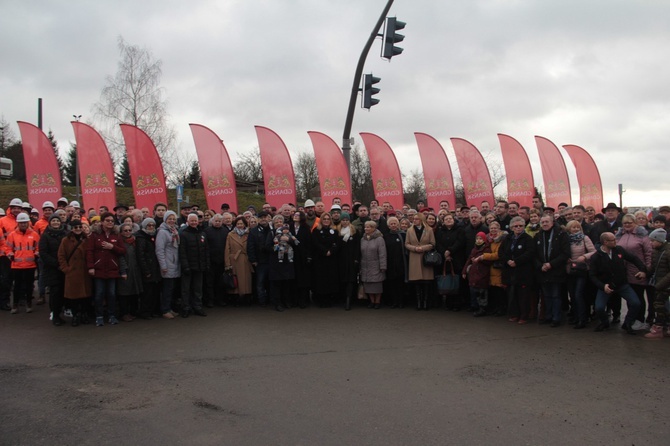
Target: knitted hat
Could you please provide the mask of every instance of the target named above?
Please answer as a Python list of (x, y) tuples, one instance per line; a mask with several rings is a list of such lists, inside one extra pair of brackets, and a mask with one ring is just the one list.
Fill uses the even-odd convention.
[(167, 220), (170, 215), (176, 216), (174, 217), (177, 218), (177, 214), (173, 211), (171, 210), (169, 210), (165, 212), (164, 217), (164, 221), (168, 221)]
[(342, 212), (340, 215), (340, 219), (343, 220), (350, 220), (350, 216), (349, 213), (345, 212)]
[(476, 237), (482, 238), (482, 239), (486, 240), (487, 236), (485, 235), (487, 234), (481, 231), (476, 234)]
[(147, 218), (145, 218), (141, 223), (141, 227), (142, 229), (146, 229), (148, 224), (152, 223), (155, 225), (156, 223), (154, 219), (149, 217)]
[(649, 239), (657, 241), (663, 243), (666, 241), (667, 233), (668, 232), (664, 229), (660, 228), (653, 230), (649, 235)]

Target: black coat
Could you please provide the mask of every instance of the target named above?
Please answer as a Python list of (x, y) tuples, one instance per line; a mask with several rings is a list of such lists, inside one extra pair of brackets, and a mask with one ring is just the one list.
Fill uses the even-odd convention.
[(619, 215), (612, 226), (605, 220), (595, 223), (588, 234), (589, 237), (595, 245), (600, 246), (600, 236), (606, 232), (610, 232), (616, 234), (622, 226), (621, 219), (621, 215)]
[(435, 231), (436, 247), (437, 252), (442, 256), (444, 256), (444, 252), (449, 250), (452, 260), (454, 271), (460, 271), (462, 270), (466, 260), (465, 243), (465, 235), (462, 228), (455, 225), (450, 229), (445, 226), (441, 226)]
[(462, 228), (464, 236), (465, 242), (463, 258), (465, 259), (466, 255), (471, 252), (475, 245), (475, 240), (477, 232), (483, 232), (488, 234), (489, 230), (487, 225), (482, 222), (480, 225), (475, 228), (469, 223)]
[[(559, 283), (564, 282), (567, 278), (567, 271), (566, 266), (568, 261), (571, 257), (571, 249), (568, 234), (556, 225), (553, 228), (553, 234), (549, 231), (540, 230), (534, 238), (536, 244), (535, 249), (536, 272), (539, 283)], [(544, 263), (550, 263), (551, 267), (547, 272), (542, 272), (541, 268)], [(551, 251), (546, 244), (546, 242), (551, 234)]]
[(40, 238), (39, 243), (39, 254), (44, 266), (43, 270), (40, 272), (45, 286), (52, 286), (60, 284), (64, 284), (65, 277), (59, 268), (58, 255), (58, 251), (61, 243), (66, 234), (65, 230), (60, 230), (56, 231), (48, 226)]
[[(516, 240), (513, 233), (504, 238), (498, 253), (500, 258), (503, 262), (502, 280), (505, 285), (520, 285), (531, 286), (534, 282), (535, 240), (524, 231)], [(507, 264), (508, 260), (513, 260), (517, 266), (512, 267)]]
[(207, 271), (209, 268), (209, 252), (206, 234), (201, 230), (188, 226), (180, 232), (179, 257), (182, 274), (192, 271)]
[(390, 232), (384, 236), (387, 253), (387, 267), (386, 276), (387, 280), (391, 280), (407, 282), (407, 277), (408, 253), (405, 247), (405, 232)]
[(291, 224), (289, 226), (290, 233), (297, 238), (300, 243), (294, 248), (295, 285), (299, 288), (312, 288), (312, 240), (310, 227), (302, 224), (296, 232), (295, 225)]
[(604, 290), (604, 285), (608, 284), (615, 289), (627, 283), (627, 270), (625, 261), (631, 262), (642, 272), (647, 272), (645, 265), (638, 257), (631, 254), (623, 248), (619, 246), (615, 246), (613, 250), (611, 258), (599, 248), (594, 255), (590, 258), (589, 271), (589, 277), (592, 283), (600, 290)]
[(346, 283), (350, 282), (353, 283), (357, 282), (357, 278), (360, 267), (360, 256), (361, 258), (360, 245), (361, 235), (357, 232), (345, 242), (341, 236), (339, 239), (339, 245), (337, 257), (337, 261), (339, 269), (340, 282)]
[(136, 254), (143, 281), (150, 283), (159, 283), (162, 279), (159, 263), (156, 254), (156, 246), (155, 248), (156, 235), (148, 235), (145, 231), (141, 230), (135, 234), (136, 244)]
[(247, 242), (247, 252), (250, 264), (256, 263), (265, 264), (269, 263), (272, 251), (272, 245), (268, 246), (267, 242), (269, 234), (273, 234), (268, 225), (264, 227), (259, 224), (258, 226), (249, 230), (249, 236)]
[(279, 260), (278, 253), (273, 250), (275, 235), (272, 231), (268, 230), (265, 245), (265, 250), (271, 253), (267, 258), (269, 265), (269, 275), (268, 277), (270, 281), (278, 281), (293, 280), (295, 277), (295, 263), (296, 245), (293, 239), (289, 240), (289, 244), (294, 250), (294, 257), (293, 262), (289, 262), (288, 253), (285, 252), (281, 263)]
[(216, 228), (213, 226), (209, 225), (204, 231), (207, 236), (207, 240), (211, 264), (221, 265), (225, 265), (225, 245), (228, 233), (229, 233), (228, 229), (223, 226)]
[[(314, 288), (315, 293), (327, 295), (336, 293), (339, 289), (338, 255), (339, 237), (337, 230), (330, 228), (325, 228), (321, 229), (315, 228), (312, 233), (312, 245)], [(330, 252), (329, 257), (326, 253)]]

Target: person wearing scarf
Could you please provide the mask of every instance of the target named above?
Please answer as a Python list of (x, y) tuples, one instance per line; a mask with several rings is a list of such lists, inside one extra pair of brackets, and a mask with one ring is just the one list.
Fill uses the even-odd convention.
[(238, 287), (228, 291), (231, 296), (237, 295), (235, 303), (239, 302), (242, 298), (248, 301), (252, 291), (252, 276), (253, 270), (249, 259), (247, 250), (249, 233), (248, 228), (248, 222), (242, 215), (235, 219), (232, 231), (229, 234), (226, 241), (225, 254), (225, 270), (237, 276)]
[(123, 321), (128, 322), (134, 320), (139, 308), (139, 296), (143, 292), (142, 277), (138, 262), (136, 240), (133, 234), (133, 224), (126, 223), (121, 226), (120, 231), (123, 243), (126, 249), (126, 253), (121, 258), (121, 278), (117, 279), (117, 293), (119, 297), (119, 304)]
[(567, 235), (559, 226), (555, 224), (553, 216), (545, 214), (541, 218), (540, 222), (541, 230), (535, 237), (536, 244), (535, 248), (538, 276), (545, 305), (544, 320), (540, 319), (539, 324), (548, 324), (552, 327), (557, 327), (561, 324), (562, 304), (562, 286), (566, 281), (566, 265), (571, 253), (569, 239)]
[(157, 232), (156, 239), (156, 256), (159, 264), (162, 281), (162, 292), (160, 302), (160, 311), (164, 319), (173, 319), (177, 313), (172, 310), (172, 303), (174, 298), (175, 286), (177, 281), (181, 274), (179, 258), (179, 236), (177, 228), (177, 216), (174, 211), (168, 210), (164, 215), (164, 221), (160, 226)]
[(88, 311), (90, 308), (90, 299), (92, 295), (92, 278), (88, 273), (86, 259), (86, 237), (83, 233), (81, 221), (77, 221), (72, 224), (71, 231), (61, 242), (58, 252), (58, 258), (59, 268), (65, 275), (64, 291), (65, 307), (71, 309), (73, 314), (71, 325), (76, 326), (88, 323)]
[(139, 303), (139, 317), (143, 319), (152, 319), (152, 316), (158, 308), (160, 295), (161, 275), (160, 268), (156, 254), (156, 221), (152, 218), (145, 218), (141, 224), (141, 230), (135, 234), (135, 240), (137, 259), (142, 280), (142, 286), (143, 290), (140, 296)]
[(340, 247), (337, 254), (338, 262), (338, 270), (341, 287), (341, 289), (344, 294), (345, 310), (351, 310), (351, 301), (354, 290), (354, 286), (358, 279), (358, 274), (360, 259), (360, 235), (351, 223), (350, 216), (347, 212), (341, 212), (339, 216), (340, 220), (340, 227), (339, 231), (340, 241)]
[(574, 329), (584, 329), (589, 319), (589, 307), (586, 303), (585, 290), (588, 272), (570, 274), (570, 265), (573, 263), (581, 263), (586, 264), (591, 257), (595, 254), (596, 249), (590, 238), (583, 233), (581, 224), (577, 220), (573, 220), (567, 223), (566, 228), (569, 237), (570, 249), (570, 258), (566, 268), (569, 274), (567, 278), (569, 295), (571, 300), (571, 319), (575, 321)]

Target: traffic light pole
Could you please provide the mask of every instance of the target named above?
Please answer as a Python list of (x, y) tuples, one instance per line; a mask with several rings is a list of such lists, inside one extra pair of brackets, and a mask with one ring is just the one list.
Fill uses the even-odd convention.
[(365, 61), (372, 45), (377, 36), (380, 29), (394, 1), (395, 0), (388, 0), (386, 5), (361, 53), (356, 69), (353, 82), (343, 135), (343, 143), (342, 147), (343, 153), (349, 172), (351, 178), (350, 154), (351, 146), (351, 130), (360, 83)]

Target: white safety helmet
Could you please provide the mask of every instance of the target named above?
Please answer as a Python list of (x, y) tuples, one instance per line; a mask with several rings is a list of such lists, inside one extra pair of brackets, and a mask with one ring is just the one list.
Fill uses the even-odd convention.
[(9, 207), (22, 207), (23, 203), (21, 199), (17, 198), (15, 198), (11, 200), (9, 204)]
[(23, 223), (30, 222), (30, 218), (28, 214), (22, 212), (22, 213), (19, 214), (16, 219), (17, 223)]

